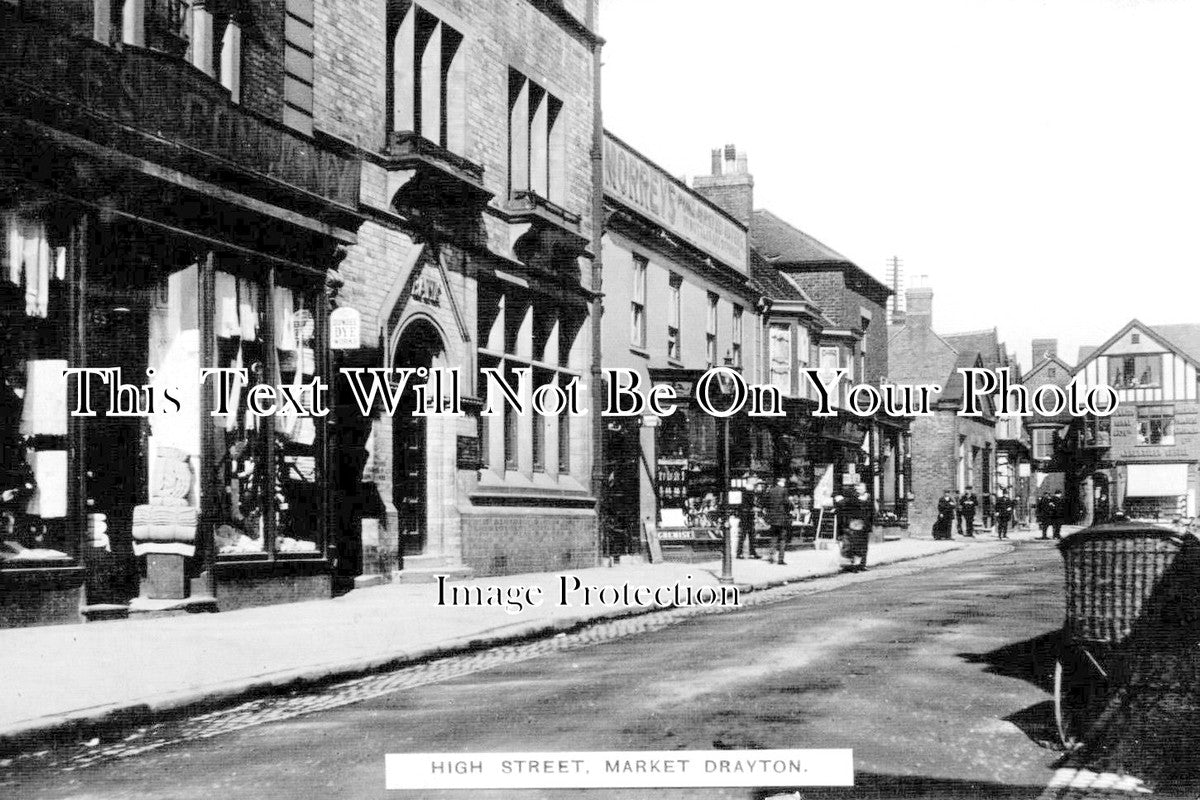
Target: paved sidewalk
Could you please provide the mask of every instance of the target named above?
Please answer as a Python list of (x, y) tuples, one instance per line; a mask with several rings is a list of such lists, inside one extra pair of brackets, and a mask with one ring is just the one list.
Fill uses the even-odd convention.
[[(0, 631), (0, 670), (5, 680), (5, 700), (0, 706), (0, 746), (17, 747), (24, 740), (76, 733), (86, 727), (186, 709), (199, 709), (264, 692), (363, 674), (447, 654), (569, 630), (590, 621), (656, 611), (659, 607), (618, 603), (581, 607), (579, 591), (570, 596), (571, 605), (560, 605), (562, 580), (583, 585), (717, 587), (720, 562), (689, 564), (625, 564), (612, 567), (479, 579), (447, 585), (459, 587), (542, 587), (543, 605), (514, 613), (501, 607), (439, 607), (437, 584), (391, 584), (358, 590), (337, 598), (211, 614)], [(841, 559), (833, 551), (791, 551), (786, 567), (755, 560), (736, 560), (734, 576), (743, 592), (839, 572)], [(971, 540), (937, 541), (916, 538), (871, 545), (871, 565), (907, 560), (970, 546)]]

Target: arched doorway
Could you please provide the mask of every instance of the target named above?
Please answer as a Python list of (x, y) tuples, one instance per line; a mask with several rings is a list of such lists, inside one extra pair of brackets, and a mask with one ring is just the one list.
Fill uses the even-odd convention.
[[(392, 500), (397, 511), (399, 546), (402, 557), (420, 556), (426, 553), (428, 542), (428, 491), (430, 466), (428, 458), (428, 417), (411, 415), (416, 408), (416, 392), (411, 388), (424, 382), (424, 378), (414, 374), (397, 408), (393, 421)], [(441, 366), (444, 360), (444, 345), (439, 332), (428, 320), (418, 319), (405, 326), (396, 342), (392, 356), (392, 367), (424, 368), (429, 369)]]

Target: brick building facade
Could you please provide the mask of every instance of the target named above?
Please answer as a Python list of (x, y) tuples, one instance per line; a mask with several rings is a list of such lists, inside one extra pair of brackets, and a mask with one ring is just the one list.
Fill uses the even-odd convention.
[[(764, 299), (761, 320), (763, 380), (781, 388), (791, 406), (786, 421), (759, 426), (771, 435), (756, 443), (757, 459), (773, 471), (786, 470), (799, 488), (800, 504), (812, 509), (824, 507), (858, 481), (865, 482), (879, 505), (883, 524), (900, 524), (906, 519), (908, 488), (908, 422), (881, 413), (861, 418), (846, 410), (848, 389), (855, 383), (878, 384), (889, 373), (885, 308), (890, 289), (849, 259), (765, 209), (754, 209), (753, 178), (748, 171), (745, 157), (729, 146), (713, 153), (713, 173), (693, 179), (696, 190), (750, 226), (753, 281)], [(807, 369), (846, 369), (846, 377), (835, 391), (836, 418), (820, 419), (812, 416), (817, 394), (802, 372)]]
[(890, 378), (896, 384), (937, 385), (943, 388), (936, 398), (932, 415), (915, 417), (912, 421), (912, 524), (920, 531), (930, 530), (936, 518), (937, 500), (947, 488), (959, 493), (970, 486), (981, 499), (995, 491), (996, 439), (996, 419), (990, 397), (980, 417), (961, 416), (963, 388), (958, 369), (985, 366), (983, 355), (968, 342), (960, 341), (961, 351), (934, 330), (932, 323), (933, 290), (922, 287), (907, 290), (904, 325), (892, 327), (888, 340)]
[[(592, 386), (594, 301), (592, 260), (599, 233), (594, 223), (598, 48), (594, 0), (566, 2), (436, 0), (382, 4), (374, 0), (316, 3), (315, 131), (353, 144), (364, 161), (361, 204), (367, 219), (341, 267), (344, 282), (336, 302), (362, 314), (361, 350), (346, 354), (347, 362), (365, 366), (458, 368), (466, 416), (413, 419), (407, 413), (375, 416), (365, 468), (385, 507), (379, 532), (368, 520), (361, 553), (347, 540), (345, 576), (462, 572), (489, 575), (595, 564), (597, 531), (592, 485), (593, 420), (589, 417), (538, 417), (502, 408), (496, 417), (480, 413), (489, 388), (481, 369), (496, 369), (525, 400), (545, 383), (564, 388), (573, 380)], [(350, 518), (347, 536), (352, 539), (358, 523)]]

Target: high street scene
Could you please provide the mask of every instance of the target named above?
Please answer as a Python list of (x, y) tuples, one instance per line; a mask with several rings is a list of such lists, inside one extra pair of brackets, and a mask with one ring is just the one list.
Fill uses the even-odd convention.
[(0, 675), (0, 796), (25, 798), (366, 797), (1091, 798), (1200, 796), (1200, 317), (1196, 309), (1200, 113), (1188, 102), (1200, 64), (1192, 39), (1200, 6), (1148, 0), (1046, 2), (589, 0), (0, 0)]

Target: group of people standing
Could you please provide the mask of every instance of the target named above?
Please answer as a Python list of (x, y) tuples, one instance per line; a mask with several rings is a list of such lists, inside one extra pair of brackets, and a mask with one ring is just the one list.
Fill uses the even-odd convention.
[[(975, 536), (975, 517), (979, 502), (973, 487), (969, 486), (956, 497), (952, 489), (947, 488), (938, 503), (936, 520), (933, 527), (933, 538), (938, 539), (950, 539), (956, 523), (958, 535), (970, 537)], [(1041, 538), (1046, 540), (1048, 531), (1052, 528), (1054, 539), (1061, 539), (1061, 528), (1067, 521), (1068, 508), (1061, 489), (1052, 494), (1042, 495), (1035, 507), (1035, 514), (1041, 533)], [(1002, 489), (992, 504), (998, 539), (1007, 539), (1015, 515), (1016, 503), (1009, 495), (1007, 489)]]
[[(764, 522), (770, 527), (773, 551), (767, 558), (774, 563), (785, 565), (785, 554), (793, 526), (792, 501), (786, 478), (779, 475), (771, 486), (743, 492), (737, 515), (739, 530), (736, 552), (738, 557), (759, 558), (755, 543), (756, 508), (761, 508)], [(856, 483), (852, 491), (834, 498), (834, 504), (843, 532), (843, 555), (851, 559), (850, 569), (865, 570), (870, 533), (874, 523), (874, 504), (865, 483)]]

